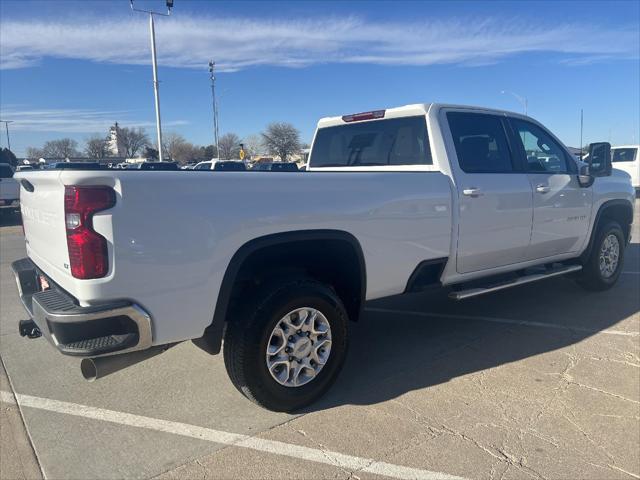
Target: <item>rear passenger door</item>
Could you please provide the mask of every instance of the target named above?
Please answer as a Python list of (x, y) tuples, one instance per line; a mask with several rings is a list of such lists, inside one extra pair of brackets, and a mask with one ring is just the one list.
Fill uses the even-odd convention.
[(523, 261), (530, 241), (533, 208), (531, 185), (521, 163), (514, 153), (508, 133), (508, 125), (504, 116), (468, 111), (448, 111), (446, 115), (457, 159), (451, 162), (459, 199), (459, 216), (457, 258), (457, 272), (467, 273), (495, 268)]
[(527, 253), (527, 259), (533, 260), (576, 251), (581, 247), (588, 230), (591, 211), (591, 202), (592, 188), (582, 188), (578, 182), (576, 165), (564, 148), (546, 129), (532, 122), (519, 118), (510, 118), (520, 156), (525, 160), (528, 177), (533, 191), (533, 225), (531, 243)]

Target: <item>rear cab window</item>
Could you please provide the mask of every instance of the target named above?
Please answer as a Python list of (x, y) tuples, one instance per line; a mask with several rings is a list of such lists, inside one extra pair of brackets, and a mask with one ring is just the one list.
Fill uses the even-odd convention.
[(358, 122), (319, 128), (316, 135), (310, 157), (310, 167), (398, 166), (411, 165), (433, 165), (426, 124), (426, 116), (420, 115)]

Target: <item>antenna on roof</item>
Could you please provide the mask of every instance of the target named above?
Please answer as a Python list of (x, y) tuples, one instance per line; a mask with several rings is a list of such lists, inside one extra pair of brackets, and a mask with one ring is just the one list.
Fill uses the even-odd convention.
[(581, 109), (580, 126), (580, 159), (582, 162), (583, 158), (583, 109)]

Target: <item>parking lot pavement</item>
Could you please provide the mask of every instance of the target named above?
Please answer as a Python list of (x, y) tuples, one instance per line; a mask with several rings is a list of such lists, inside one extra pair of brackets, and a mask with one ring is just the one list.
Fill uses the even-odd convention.
[[(614, 478), (640, 478), (640, 231), (637, 216), (620, 283), (606, 293), (587, 293), (566, 278), (557, 278), (454, 304), (441, 294), (402, 296), (369, 303), (364, 319), (353, 326), (349, 358), (335, 386), (321, 401), (297, 415), (276, 414), (258, 408), (239, 395), (227, 379), (221, 356), (211, 357), (186, 342), (150, 360), (89, 385), (81, 379), (77, 360), (59, 355), (43, 340), (24, 340), (17, 335), (17, 320), (24, 318), (9, 263), (25, 254), (20, 226), (0, 227), (0, 351), (11, 385), (2, 381), (2, 410), (10, 408), (13, 388), (40, 466), (47, 478), (387, 478)], [(2, 423), (3, 478), (30, 477), (28, 448), (23, 454), (26, 467), (19, 467), (18, 453), (6, 457), (5, 445), (29, 445), (24, 433), (11, 433)]]

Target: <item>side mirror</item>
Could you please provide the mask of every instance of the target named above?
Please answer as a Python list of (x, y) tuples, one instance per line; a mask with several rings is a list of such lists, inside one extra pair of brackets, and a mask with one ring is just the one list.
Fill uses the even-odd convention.
[(578, 181), (581, 187), (585, 188), (590, 187), (593, 183), (595, 179), (590, 173), (590, 168), (588, 164), (582, 164), (579, 168)]
[(589, 146), (588, 160), (589, 170), (589, 174), (595, 177), (602, 176), (608, 176), (612, 174), (611, 153), (611, 145), (607, 142), (599, 142), (597, 143), (591, 143)]

